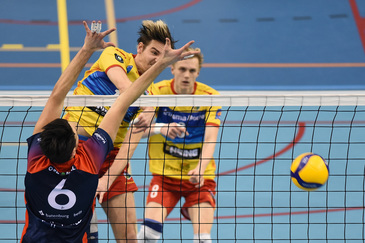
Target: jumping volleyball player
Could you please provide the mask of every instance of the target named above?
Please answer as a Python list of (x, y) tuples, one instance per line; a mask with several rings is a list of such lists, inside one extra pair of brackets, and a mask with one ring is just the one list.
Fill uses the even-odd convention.
[[(161, 56), (167, 37), (171, 40), (172, 49), (174, 46), (174, 42), (171, 36), (168, 26), (161, 20), (156, 21), (144, 20), (139, 31), (139, 37), (137, 41), (137, 54), (128, 53), (120, 48), (114, 47), (106, 48), (102, 53), (99, 58), (85, 74), (74, 91), (74, 95), (114, 95), (118, 93), (123, 93), (131, 84), (156, 63), (157, 59)], [(129, 176), (127, 166), (124, 171), (120, 172), (118, 177), (111, 187), (101, 203), (104, 210), (112, 227), (114, 235), (117, 240), (136, 239), (137, 235), (136, 228), (136, 216), (134, 198), (133, 193), (138, 190), (133, 178)], [(92, 107), (66, 107), (67, 114), (63, 117), (76, 126), (78, 134), (89, 138), (97, 128), (108, 110), (108, 107)], [(107, 158), (99, 174), (100, 178), (104, 174), (113, 162), (115, 157), (119, 150), (126, 154), (128, 153), (128, 141), (122, 145), (126, 135), (130, 121), (133, 119), (139, 109), (134, 107), (129, 109), (121, 125), (114, 143), (114, 148)], [(145, 111), (138, 116), (139, 121), (137, 125), (148, 127), (150, 125), (154, 112), (153, 107), (148, 113), (148, 109), (142, 107)], [(90, 233), (90, 239), (98, 240), (97, 225), (94, 223)], [(141, 133), (137, 142), (142, 137)], [(92, 222), (96, 221), (95, 216)]]
[[(213, 157), (216, 142), (219, 129), (221, 108), (217, 107), (159, 107), (156, 113), (156, 123), (152, 126), (149, 141), (149, 167), (153, 177), (150, 183), (144, 220), (138, 235), (139, 242), (156, 243), (162, 234), (163, 223), (181, 198), (185, 197), (185, 202), (181, 210), (182, 215), (192, 222), (194, 233), (194, 243), (211, 243), (210, 233), (214, 218), (215, 200), (215, 163)], [(219, 95), (217, 91), (207, 85), (196, 81), (203, 62), (203, 55), (199, 53), (185, 60), (179, 61), (172, 65), (171, 71), (175, 78), (154, 84), (152, 91), (154, 95), (177, 95), (181, 94), (204, 95)], [(122, 171), (127, 161), (124, 154), (119, 153), (116, 158), (119, 162), (113, 164), (108, 174), (115, 175)], [(106, 190), (106, 186), (114, 180), (115, 176), (104, 177), (99, 180), (99, 191)], [(189, 48), (188, 52), (201, 50)], [(130, 149), (135, 149), (136, 145)]]
[(107, 155), (112, 148), (121, 122), (131, 103), (141, 95), (158, 75), (169, 65), (183, 58), (190, 53), (182, 53), (185, 48), (191, 45), (193, 41), (189, 42), (182, 49), (173, 50), (168, 38), (160, 56), (154, 65), (132, 84), (123, 94), (119, 95), (93, 135), (83, 143), (79, 143), (76, 128), (67, 121), (59, 118), (62, 112), (64, 99), (92, 54), (98, 49), (113, 45), (110, 43), (104, 43), (103, 38), (116, 29), (111, 29), (102, 33), (92, 32), (84, 21), (86, 36), (83, 46), (60, 77), (55, 86), (36, 124), (32, 135), (28, 140), (28, 163), (25, 181), (26, 221), (22, 235), (21, 242), (63, 242), (87, 242), (87, 234), (94, 207), (94, 198), (98, 182), (98, 172)]

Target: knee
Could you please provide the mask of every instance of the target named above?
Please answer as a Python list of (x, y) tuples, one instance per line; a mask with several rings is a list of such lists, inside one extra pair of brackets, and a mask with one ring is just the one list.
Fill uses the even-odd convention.
[[(145, 219), (141, 227), (137, 237), (139, 241), (140, 240), (147, 240), (152, 243), (157, 242), (160, 238), (162, 234), (163, 224), (157, 221), (149, 219)], [(145, 241), (140, 241), (143, 242)]]

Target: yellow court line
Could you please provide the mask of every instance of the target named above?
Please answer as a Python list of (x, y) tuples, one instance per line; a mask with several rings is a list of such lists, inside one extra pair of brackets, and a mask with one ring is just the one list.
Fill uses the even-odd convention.
[(14, 49), (18, 50), (23, 48), (23, 44), (3, 44), (1, 48), (4, 49)]
[[(114, 1), (112, 0), (105, 0), (105, 4), (107, 21), (107, 29), (109, 29), (115, 27), (116, 27), (115, 10), (114, 5)], [(116, 30), (110, 34), (109, 35), (109, 40), (117, 46), (118, 46), (117, 30)]]
[[(41, 52), (60, 51), (60, 45), (58, 44), (50, 44), (45, 47), (24, 47), (22, 44), (22, 47), (18, 46), (13, 46), (16, 44), (3, 44), (3, 47), (0, 48), (0, 52)], [(80, 50), (82, 48), (80, 47), (69, 47), (69, 51), (73, 51), (76, 52)]]
[(49, 49), (61, 50), (60, 49), (60, 44), (48, 44), (46, 48)]
[(67, 11), (66, 0), (57, 0), (58, 21), (59, 35), (60, 44), (61, 64), (62, 71), (64, 71), (68, 65), (70, 61), (69, 45), (68, 26)]

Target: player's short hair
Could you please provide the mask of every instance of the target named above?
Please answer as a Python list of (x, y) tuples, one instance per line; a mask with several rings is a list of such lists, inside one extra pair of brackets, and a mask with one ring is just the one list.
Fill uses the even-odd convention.
[(72, 152), (76, 145), (75, 133), (70, 125), (67, 120), (58, 118), (44, 126), (40, 136), (41, 139), (40, 144), (41, 149), (45, 156), (50, 159), (51, 162), (58, 164), (64, 163), (70, 160)]
[(174, 45), (176, 42), (172, 37), (169, 29), (166, 23), (161, 20), (154, 21), (150, 20), (144, 20), (141, 27), (138, 32), (139, 36), (137, 43), (143, 42), (142, 43), (147, 46), (152, 40), (155, 40), (164, 44), (165, 44), (167, 38), (171, 39), (171, 47), (175, 49)]
[[(189, 47), (185, 49), (186, 52), (191, 51), (200, 51), (200, 53), (196, 54), (195, 53), (193, 57), (190, 58), (197, 58), (199, 62), (199, 70), (200, 70), (204, 61), (204, 57), (202, 53), (200, 48), (196, 48), (189, 46), (191, 47)], [(174, 62), (173, 66), (175, 64)]]

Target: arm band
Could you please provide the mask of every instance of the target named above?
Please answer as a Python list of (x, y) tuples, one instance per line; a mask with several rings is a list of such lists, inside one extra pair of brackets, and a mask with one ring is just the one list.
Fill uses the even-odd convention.
[(161, 128), (167, 124), (163, 123), (156, 123), (155, 122), (154, 127), (151, 132), (151, 135), (160, 134), (161, 134)]

